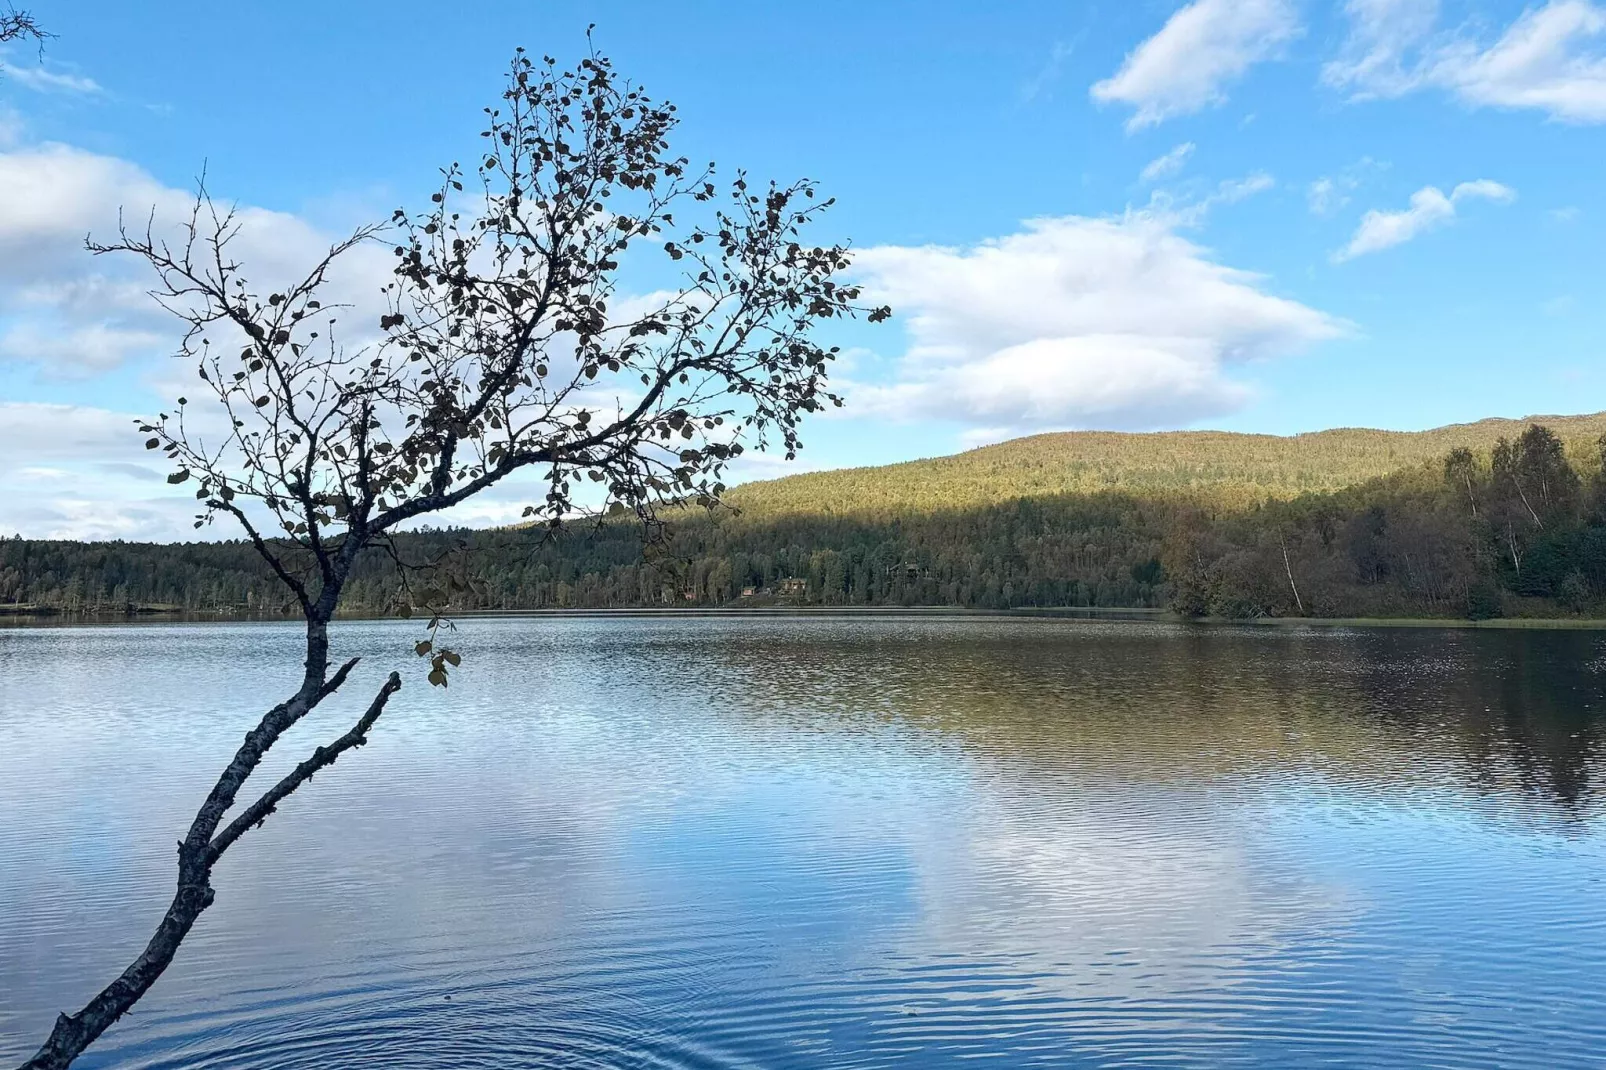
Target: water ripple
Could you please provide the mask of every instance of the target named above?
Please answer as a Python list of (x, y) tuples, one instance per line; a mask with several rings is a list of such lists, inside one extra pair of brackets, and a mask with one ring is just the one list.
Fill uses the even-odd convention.
[[(1606, 1008), (1594, 991), (1606, 965), (1606, 835), (1602, 834), (1603, 644), (1592, 634), (1233, 628), (1047, 620), (819, 617), (799, 619), (477, 620), (459, 638), (468, 660), (448, 694), (421, 686), (400, 624), (342, 624), (336, 645), (366, 657), (350, 694), (295, 732), (262, 779), (345, 727), (368, 687), (393, 663), (412, 675), (367, 748), (316, 780), (218, 868), (219, 898), (158, 988), (81, 1062), (84, 1067), (944, 1067), (985, 1059), (1006, 1067), (1577, 1066), (1606, 1051)], [(294, 630), (256, 624), (0, 630), (0, 1066), (23, 1055), (58, 1010), (78, 1004), (132, 956), (171, 894), (173, 840), (263, 698), (293, 687)]]

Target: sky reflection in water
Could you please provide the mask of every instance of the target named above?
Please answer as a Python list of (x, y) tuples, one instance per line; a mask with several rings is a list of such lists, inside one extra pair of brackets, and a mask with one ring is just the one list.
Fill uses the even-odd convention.
[[(88, 1067), (943, 1066), (993, 1054), (1005, 1065), (1581, 1065), (1606, 1043), (1606, 1009), (1593, 990), (1606, 965), (1606, 851), (1599, 798), (1603, 638), (1590, 633), (1224, 628), (1007, 619), (680, 619), (472, 620), (460, 638), (468, 659), (449, 693), (429, 690), (406, 660), (405, 624), (345, 623), (336, 643), (365, 655), (364, 688), (394, 662), (412, 674), (368, 746), (322, 776), (219, 867), (219, 898), (158, 988), (80, 1064)], [(257, 709), (291, 687), (295, 630), (255, 624), (0, 630), (0, 1063), (20, 1057), (58, 1009), (78, 1005), (138, 950), (170, 894), (173, 841)], [(366, 696), (358, 687), (287, 742), (261, 780), (345, 728)]]

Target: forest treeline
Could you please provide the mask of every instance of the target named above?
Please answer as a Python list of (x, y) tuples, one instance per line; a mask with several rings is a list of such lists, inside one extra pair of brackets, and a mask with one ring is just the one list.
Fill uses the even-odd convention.
[[(1483, 451), (1459, 446), (1441, 457), (1348, 487), (1250, 503), (1200, 487), (1049, 494), (954, 509), (932, 508), (890, 515), (817, 512), (686, 513), (673, 521), (663, 542), (644, 547), (639, 529), (622, 523), (575, 529), (554, 537), (529, 529), (423, 531), (399, 539), (399, 554), (414, 563), (443, 557), (464, 580), (450, 599), (461, 610), (756, 605), (1019, 607), (1166, 607), (1190, 616), (1275, 617), (1586, 615), (1606, 611), (1606, 434), (1583, 449), (1536, 423)], [(175, 545), (14, 540), (0, 542), (0, 606), (36, 606), (68, 612), (121, 612), (132, 606), (165, 606), (200, 612), (277, 612), (286, 607), (283, 590), (243, 541)], [(362, 561), (342, 601), (348, 612), (386, 612), (398, 603), (397, 571), (388, 557), (376, 551)]]

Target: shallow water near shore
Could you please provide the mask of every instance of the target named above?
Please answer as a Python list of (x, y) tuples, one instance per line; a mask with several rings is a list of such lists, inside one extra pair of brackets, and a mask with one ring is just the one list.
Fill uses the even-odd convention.
[[(366, 656), (345, 693), (294, 731), (253, 782), (262, 785), (348, 726), (391, 666), (407, 681), (367, 745), (318, 777), (218, 867), (218, 899), (152, 993), (78, 1064), (83, 1067), (943, 1067), (989, 1056), (997, 1066), (1578, 1066), (1602, 1059), (1606, 1039), (1606, 817), (1602, 803), (1606, 635), (1580, 631), (1227, 627), (1004, 617), (476, 618), (455, 639), (466, 659), (448, 691), (427, 688), (405, 622), (340, 622), (336, 653)], [(172, 891), (173, 843), (254, 717), (293, 688), (300, 636), (289, 624), (152, 624), (0, 630), (0, 1066), (31, 1053), (57, 1011), (77, 1008), (142, 948)]]

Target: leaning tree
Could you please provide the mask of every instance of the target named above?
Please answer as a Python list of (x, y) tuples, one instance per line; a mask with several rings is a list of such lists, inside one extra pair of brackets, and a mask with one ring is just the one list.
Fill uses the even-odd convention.
[[(398, 601), (428, 613), (430, 633), (415, 645), (432, 684), (443, 685), (460, 658), (437, 634), (451, 585), (415, 582), (394, 537), (412, 523), (441, 514), (522, 472), (535, 479), (528, 522), (548, 530), (593, 513), (653, 524), (666, 503), (717, 504), (726, 467), (746, 449), (772, 447), (794, 456), (803, 415), (841, 401), (826, 388), (834, 351), (815, 339), (821, 322), (862, 313), (879, 322), (889, 310), (862, 306), (858, 289), (837, 279), (849, 263), (846, 246), (809, 244), (803, 233), (826, 206), (809, 181), (754, 188), (738, 173), (724, 191), (667, 146), (676, 116), (593, 55), (568, 72), (518, 51), (499, 105), (487, 109), (481, 156), (472, 168), (447, 167), (426, 211), (403, 212), (332, 247), (298, 282), (263, 294), (230, 255), (243, 220), (200, 190), (188, 219), (172, 231), (126, 227), (92, 252), (132, 254), (155, 271), (154, 297), (186, 325), (178, 355), (194, 364), (204, 405), (179, 398), (173, 411), (139, 423), (147, 445), (173, 461), (172, 482), (195, 487), (198, 527), (222, 518), (239, 526), (305, 619), (305, 664), (299, 687), (248, 732), (178, 844), (177, 891), (143, 953), (75, 1015), (61, 1014), (28, 1070), (65, 1067), (151, 988), (215, 894), (211, 876), (218, 860), (316, 773), (364, 742), (402, 680), (391, 672), (354, 725), (239, 807), (248, 780), (283, 734), (349, 681), (356, 658), (333, 667), (329, 627), (352, 569), (362, 555), (383, 554), (398, 565)], [(376, 322), (336, 326), (337, 303), (331, 280), (380, 242), (395, 256), (374, 284)], [(622, 269), (674, 283), (628, 299), (619, 292)]]

